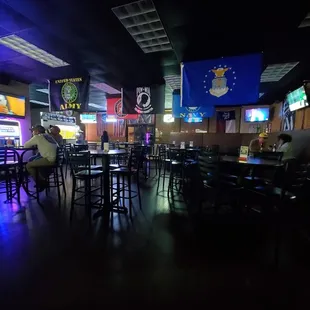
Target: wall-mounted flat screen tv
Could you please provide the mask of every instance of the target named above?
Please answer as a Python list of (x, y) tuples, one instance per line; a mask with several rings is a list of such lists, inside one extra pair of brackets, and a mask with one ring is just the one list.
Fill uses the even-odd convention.
[(26, 111), (25, 104), (25, 97), (17, 97), (8, 95), (1, 93), (0, 94), (0, 115), (4, 115), (6, 116), (24, 118), (25, 116), (25, 109)]
[(200, 113), (196, 113), (192, 112), (194, 113), (188, 113), (183, 119), (185, 123), (200, 123), (204, 120), (203, 119), (199, 114)]
[(248, 122), (261, 122), (268, 121), (269, 119), (269, 108), (251, 108), (245, 110), (245, 121)]
[(306, 107), (309, 106), (308, 98), (307, 97), (306, 90), (304, 86), (301, 87), (295, 90), (288, 94), (286, 98), (289, 106), (290, 111), (295, 111)]
[(80, 117), (81, 123), (87, 124), (90, 123), (97, 123), (97, 121), (96, 114), (80, 114)]

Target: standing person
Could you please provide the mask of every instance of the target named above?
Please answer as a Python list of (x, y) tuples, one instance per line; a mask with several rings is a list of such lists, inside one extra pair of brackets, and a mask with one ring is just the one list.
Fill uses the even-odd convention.
[(60, 129), (58, 126), (51, 126), (50, 129), (50, 133), (51, 135), (55, 140), (59, 146), (62, 146), (63, 144), (63, 138), (61, 134), (60, 133), (61, 130)]
[(105, 149), (104, 148), (104, 143), (108, 143), (109, 141), (109, 137), (107, 131), (103, 131), (103, 133), (101, 137), (101, 150)]
[(266, 133), (260, 133), (258, 137), (258, 138), (251, 140), (249, 147), (249, 151), (252, 153), (256, 153), (266, 149), (266, 142), (268, 138), (268, 134)]
[[(29, 173), (34, 179), (40, 192), (46, 188), (47, 184), (45, 180), (46, 173), (48, 173), (49, 169), (46, 170), (46, 167), (51, 166), (55, 163), (56, 159), (57, 151), (57, 144), (50, 141), (49, 135), (45, 134), (45, 129), (42, 125), (37, 125), (32, 128), (33, 136), (29, 141), (25, 142), (24, 147), (27, 148), (31, 148), (37, 146), (40, 156), (34, 160), (26, 164), (26, 168)], [(38, 170), (36, 174), (36, 169)]]

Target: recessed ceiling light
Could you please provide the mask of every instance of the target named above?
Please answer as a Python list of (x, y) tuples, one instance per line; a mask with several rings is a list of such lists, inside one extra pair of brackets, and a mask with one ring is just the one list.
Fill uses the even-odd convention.
[(259, 93), (259, 98), (263, 96), (265, 94), (263, 93)]
[(0, 44), (1, 44), (18, 52), (33, 59), (53, 68), (68, 66), (69, 64), (62, 60), (49, 53), (21, 38), (15, 35), (5, 36), (0, 38)]
[(289, 72), (296, 66), (297, 66), (299, 62), (292, 62), (290, 63), (276, 64), (268, 65), (266, 69), (263, 72), (261, 76), (261, 82), (276, 82), (280, 80)]
[(130, 34), (139, 46), (145, 53), (149, 53), (161, 51), (172, 50), (172, 46), (161, 21), (157, 11), (152, 0), (143, 0), (112, 8), (113, 12)]

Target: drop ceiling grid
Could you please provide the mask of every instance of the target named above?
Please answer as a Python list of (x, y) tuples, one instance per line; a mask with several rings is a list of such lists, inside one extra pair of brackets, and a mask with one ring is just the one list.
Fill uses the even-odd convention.
[(149, 53), (168, 50), (172, 50), (172, 46), (161, 21), (159, 16), (153, 3), (151, 0), (143, 0), (135, 2), (123, 6), (112, 8), (113, 12), (133, 38), (139, 46), (145, 53)]

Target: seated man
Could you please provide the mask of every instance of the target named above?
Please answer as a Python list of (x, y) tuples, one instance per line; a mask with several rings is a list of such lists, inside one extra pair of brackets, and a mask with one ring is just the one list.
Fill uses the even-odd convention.
[[(29, 173), (35, 180), (39, 189), (39, 190), (43, 190), (46, 186), (45, 175), (46, 170), (45, 170), (47, 166), (51, 166), (55, 163), (56, 159), (57, 148), (57, 144), (51, 142), (47, 139), (48, 135), (45, 134), (45, 129), (42, 125), (37, 125), (32, 128), (33, 133), (33, 137), (29, 141), (25, 142), (24, 147), (29, 148), (37, 146), (41, 158), (37, 158), (37, 159), (27, 163), (26, 168)], [(41, 169), (39, 167), (45, 167)], [(38, 170), (36, 175), (36, 169)]]
[(51, 135), (55, 140), (59, 146), (62, 146), (63, 144), (63, 138), (61, 134), (60, 133), (61, 130), (60, 129), (58, 126), (51, 126), (50, 129), (50, 133)]
[(254, 139), (250, 142), (249, 149), (250, 152), (253, 153), (254, 153), (266, 150), (266, 142), (268, 138), (268, 134), (266, 133), (260, 133), (258, 138)]

